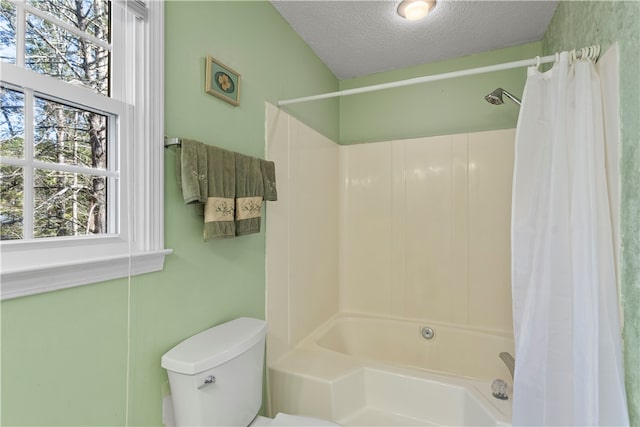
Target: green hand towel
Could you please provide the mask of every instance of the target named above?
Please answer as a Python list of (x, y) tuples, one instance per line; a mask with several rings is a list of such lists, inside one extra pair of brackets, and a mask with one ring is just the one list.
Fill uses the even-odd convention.
[(234, 220), (236, 185), (236, 172), (235, 153), (208, 145), (206, 149), (207, 155), (208, 195), (204, 209), (204, 228), (203, 235), (205, 240), (228, 238), (236, 236), (236, 228)]
[(183, 198), (185, 204), (198, 203), (205, 203), (208, 195), (207, 166), (207, 158), (205, 145), (197, 141), (183, 139), (176, 152), (176, 174), (178, 185), (182, 192)]
[(262, 203), (264, 191), (264, 187), (260, 159), (246, 156), (236, 153), (235, 158), (236, 190), (235, 194), (236, 198), (236, 213), (235, 211), (236, 226), (235, 233), (238, 236), (260, 232)]
[(264, 200), (269, 201), (276, 201), (277, 199), (276, 181), (275, 166), (274, 161), (260, 160), (260, 164), (261, 168), (264, 187)]

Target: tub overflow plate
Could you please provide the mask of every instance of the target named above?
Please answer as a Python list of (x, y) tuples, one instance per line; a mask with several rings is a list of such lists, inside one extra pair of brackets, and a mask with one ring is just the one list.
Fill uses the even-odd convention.
[(422, 337), (427, 340), (432, 340), (430, 339), (434, 338), (435, 334), (434, 330), (430, 327), (426, 326), (422, 328), (421, 333)]

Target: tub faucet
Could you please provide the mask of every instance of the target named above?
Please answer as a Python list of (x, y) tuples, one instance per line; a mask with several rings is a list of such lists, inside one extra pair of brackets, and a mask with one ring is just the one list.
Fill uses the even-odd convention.
[(509, 370), (511, 375), (512, 379), (514, 378), (515, 360), (513, 356), (510, 353), (506, 352), (502, 352), (498, 354), (500, 358), (505, 364)]

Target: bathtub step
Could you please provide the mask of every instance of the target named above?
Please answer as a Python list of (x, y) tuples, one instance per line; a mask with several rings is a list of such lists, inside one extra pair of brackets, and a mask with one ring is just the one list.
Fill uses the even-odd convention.
[(373, 427), (394, 426), (431, 426), (440, 425), (428, 421), (404, 416), (397, 414), (382, 411), (372, 407), (365, 407), (337, 422), (346, 427), (369, 426)]

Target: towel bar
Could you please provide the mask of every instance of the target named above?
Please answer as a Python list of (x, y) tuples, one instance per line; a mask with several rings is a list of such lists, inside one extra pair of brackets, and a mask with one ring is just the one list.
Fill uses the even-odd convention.
[(164, 147), (167, 148), (171, 146), (181, 146), (181, 139), (179, 138), (171, 138), (165, 137), (164, 140)]

